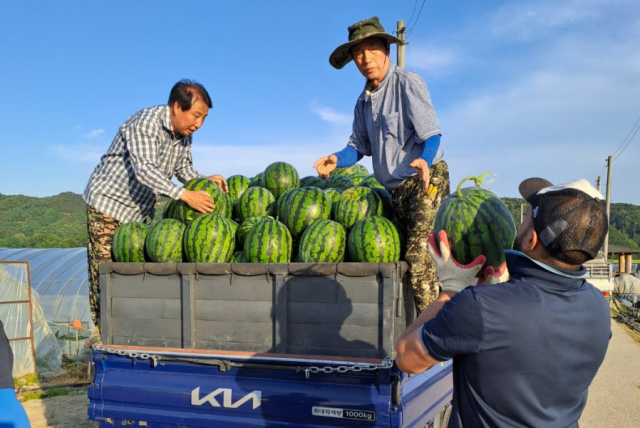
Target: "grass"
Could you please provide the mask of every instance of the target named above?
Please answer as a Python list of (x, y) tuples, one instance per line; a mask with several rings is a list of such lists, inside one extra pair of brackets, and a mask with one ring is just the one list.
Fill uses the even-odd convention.
[(622, 314), (628, 317), (635, 318), (636, 320), (640, 320), (637, 309), (630, 308), (625, 306), (619, 305), (620, 311), (617, 310), (616, 306), (612, 304), (611, 309), (611, 313), (613, 318), (627, 333), (636, 343), (640, 344), (640, 333), (632, 328), (620, 318)]
[(39, 390), (25, 393), (21, 395), (20, 400), (21, 402), (25, 402), (31, 400), (41, 400), (43, 399), (69, 395), (71, 391), (67, 388), (61, 387), (52, 387), (47, 390)]

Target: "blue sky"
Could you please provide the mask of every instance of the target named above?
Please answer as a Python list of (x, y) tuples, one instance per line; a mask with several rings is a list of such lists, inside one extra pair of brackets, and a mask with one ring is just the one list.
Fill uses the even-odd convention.
[[(278, 1), (68, 1), (0, 1), (0, 92), (5, 100), (0, 105), (0, 194), (44, 197), (67, 191), (81, 193), (92, 171), (122, 123), (136, 110), (166, 102), (172, 84), (183, 78), (197, 79), (208, 89), (214, 105), (203, 128), (194, 134), (194, 165), (201, 174), (254, 175), (276, 160), (292, 163), (302, 176), (315, 174), (312, 165), (317, 158), (343, 148), (350, 133), (353, 108), (365, 82), (352, 63), (338, 71), (327, 63), (331, 51), (347, 40), (347, 26), (359, 20), (377, 15), (388, 32), (395, 30), (397, 20), (405, 20), (409, 28), (405, 67), (425, 78), (443, 131), (442, 144), (450, 170), (453, 189), (462, 178), (490, 171), (499, 177), (488, 186), (499, 196), (517, 196), (518, 183), (529, 176), (541, 176), (557, 183), (583, 178), (593, 183), (600, 174), (605, 188), (605, 159), (614, 153), (612, 201), (639, 204), (640, 135), (627, 139), (640, 116), (640, 4), (637, 0), (424, 1), (420, 0)], [(367, 158), (361, 162), (370, 169)]]

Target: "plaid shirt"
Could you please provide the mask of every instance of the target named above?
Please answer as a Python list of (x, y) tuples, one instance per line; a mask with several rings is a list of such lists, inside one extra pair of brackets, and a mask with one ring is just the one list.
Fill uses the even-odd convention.
[(164, 195), (178, 200), (184, 191), (183, 188), (170, 181), (174, 175), (183, 183), (200, 176), (193, 168), (191, 152), (192, 137), (173, 134), (169, 105), (160, 105), (141, 110), (133, 115), (122, 125), (107, 152), (101, 159), (91, 176), (83, 194), (84, 201), (97, 210), (114, 218), (122, 223), (143, 221), (148, 216), (153, 217), (157, 194)]

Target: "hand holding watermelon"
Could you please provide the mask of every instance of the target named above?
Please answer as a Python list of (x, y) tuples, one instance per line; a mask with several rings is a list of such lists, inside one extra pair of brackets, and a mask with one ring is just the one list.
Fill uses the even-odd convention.
[(330, 154), (332, 155), (325, 156), (319, 159), (314, 163), (313, 168), (317, 170), (318, 174), (326, 178), (329, 177), (330, 173), (337, 167), (337, 158), (335, 154)]
[(197, 211), (203, 213), (209, 213), (213, 212), (214, 204), (211, 195), (207, 191), (201, 190), (185, 190), (183, 194), (180, 196), (180, 200), (187, 204), (188, 206)]
[(491, 285), (500, 283), (508, 281), (510, 276), (507, 268), (506, 261), (499, 266), (499, 267), (496, 271), (493, 266), (486, 266), (483, 272), (482, 277), (478, 279), (477, 285)]
[(486, 261), (486, 257), (482, 255), (477, 256), (470, 264), (459, 264), (452, 255), (446, 232), (442, 229), (438, 234), (439, 243), (436, 243), (435, 235), (432, 231), (429, 236), (428, 245), (428, 252), (435, 266), (443, 291), (451, 291), (457, 293), (467, 287), (476, 285), (477, 281), (476, 276)]
[(218, 185), (218, 186), (223, 193), (228, 193), (229, 191), (227, 182), (223, 176), (219, 175), (213, 175), (206, 178), (212, 181)]
[(426, 193), (428, 190), (430, 182), (430, 173), (429, 166), (426, 160), (421, 158), (417, 158), (408, 165), (411, 167), (417, 169), (420, 176), (423, 182), (423, 191)]

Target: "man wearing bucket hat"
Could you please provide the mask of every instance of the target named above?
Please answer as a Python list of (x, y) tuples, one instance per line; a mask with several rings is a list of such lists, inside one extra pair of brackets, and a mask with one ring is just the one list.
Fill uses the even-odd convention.
[(470, 286), (476, 284), (475, 276), (485, 261), (482, 255), (468, 265), (461, 266), (451, 257), (446, 236), (441, 236), (439, 248), (432, 233), (429, 247), (443, 285), (442, 295), (403, 333), (398, 342), (396, 362), (401, 370), (413, 373), (421, 372), (441, 361), (453, 359), (454, 392), (451, 427), (578, 427), (578, 421), (586, 403), (588, 388), (604, 358), (611, 334), (608, 304), (599, 291), (585, 280), (586, 270), (582, 265), (595, 257), (602, 246), (608, 229), (608, 220), (602, 195), (584, 179), (555, 186), (542, 178), (530, 178), (520, 184), (520, 192), (530, 205), (525, 220), (519, 227), (513, 250), (505, 251), (510, 278), (508, 282), (487, 286)]
[(435, 269), (427, 253), (427, 237), (433, 226), (437, 210), (441, 203), (449, 194), (449, 172), (440, 143), (441, 130), (425, 82), (416, 74), (398, 67), (389, 60), (390, 43), (403, 43), (397, 38), (386, 33), (377, 16), (359, 22), (349, 27), (349, 41), (336, 48), (329, 58), (330, 64), (338, 70), (353, 60), (360, 73), (366, 78), (365, 87), (357, 101), (354, 113), (353, 131), (346, 148), (316, 161), (314, 165), (319, 174), (326, 177), (337, 167), (345, 167), (354, 164), (364, 156), (371, 156), (375, 178), (391, 193), (396, 217), (407, 229), (406, 259), (409, 264), (409, 272), (418, 310), (422, 310), (435, 300), (438, 295), (440, 286)]

